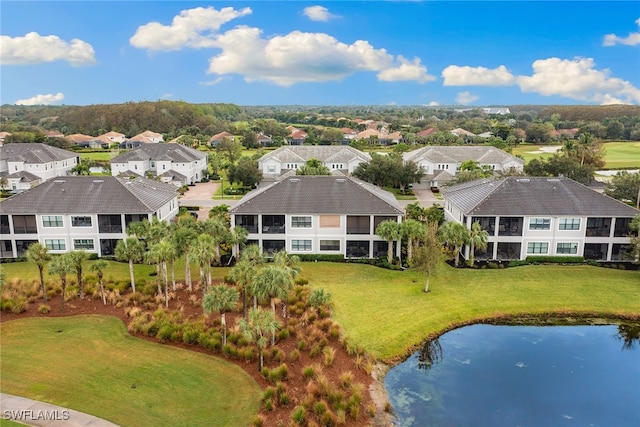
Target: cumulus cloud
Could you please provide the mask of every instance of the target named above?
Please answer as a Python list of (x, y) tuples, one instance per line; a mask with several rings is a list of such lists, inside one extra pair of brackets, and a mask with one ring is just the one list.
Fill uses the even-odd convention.
[(536, 60), (533, 64), (533, 75), (518, 77), (517, 82), (523, 92), (534, 92), (547, 96), (558, 95), (578, 100), (602, 103), (640, 103), (640, 90), (627, 81), (615, 77), (611, 77), (609, 69), (599, 70), (595, 69), (595, 61), (591, 58), (575, 58), (571, 60), (556, 58)]
[(474, 95), (467, 91), (463, 91), (465, 92), (459, 92), (456, 97), (456, 99), (455, 99), (458, 104), (467, 105), (472, 103), (478, 99), (478, 96)]
[(87, 42), (77, 39), (72, 39), (69, 43), (54, 35), (46, 36), (42, 36), (36, 32), (31, 32), (22, 37), (18, 37), (0, 36), (0, 45), (2, 45), (0, 52), (0, 64), (5, 65), (30, 64), (58, 61), (58, 60), (67, 61), (73, 66), (80, 66), (91, 65), (96, 63), (94, 48)]
[(451, 65), (442, 70), (442, 75), (445, 86), (465, 86), (469, 85), (490, 86), (498, 86), (513, 85), (515, 82), (515, 78), (507, 69), (503, 64), (494, 69), (490, 69), (483, 67), (476, 67)]
[[(640, 45), (640, 32), (632, 32), (626, 37), (621, 37), (614, 34), (608, 34), (604, 36), (603, 42), (603, 46), (613, 46), (617, 44), (629, 45), (633, 46)], [(640, 18), (634, 22), (640, 27)]]
[(322, 6), (316, 5), (307, 7), (303, 10), (303, 14), (311, 20), (314, 21), (325, 22), (337, 17), (337, 16), (330, 13), (327, 8)]
[(430, 106), (439, 106), (440, 104), (440, 103), (436, 101), (432, 101), (427, 105)]
[(185, 10), (173, 18), (171, 25), (164, 25), (157, 22), (153, 22), (140, 26), (130, 40), (130, 44), (135, 47), (152, 51), (172, 51), (179, 50), (184, 47), (201, 48), (215, 47), (215, 37), (222, 25), (234, 19), (251, 14), (252, 10), (248, 7), (237, 10), (232, 7), (226, 7), (219, 10), (212, 7), (198, 7), (193, 9)]
[(218, 77), (210, 81), (207, 81), (199, 82), (200, 85), (205, 86), (212, 86), (218, 84), (224, 80), (224, 78), (222, 77)]
[(415, 81), (419, 83), (423, 83), (435, 80), (434, 76), (428, 74), (426, 66), (422, 65), (420, 58), (414, 58), (411, 62), (401, 56), (397, 56), (399, 65), (395, 67), (391, 67), (383, 70), (378, 73), (378, 80), (383, 81)]
[(358, 72), (369, 71), (378, 72), (380, 80), (418, 79), (421, 83), (430, 79), (426, 74), (426, 69), (417, 58), (410, 62), (401, 57), (395, 58), (384, 49), (376, 49), (363, 39), (350, 44), (344, 43), (325, 33), (312, 33), (297, 31), (267, 39), (261, 38), (261, 29), (244, 26), (239, 26), (217, 37), (217, 45), (223, 51), (211, 59), (208, 72), (221, 75), (234, 73), (243, 75), (247, 82), (264, 81), (287, 87), (300, 82), (317, 82), (339, 80)]
[(60, 92), (56, 94), (40, 94), (27, 99), (22, 99), (15, 102), (16, 105), (28, 105), (26, 106), (35, 105), (50, 105), (62, 101), (64, 97), (63, 93)]

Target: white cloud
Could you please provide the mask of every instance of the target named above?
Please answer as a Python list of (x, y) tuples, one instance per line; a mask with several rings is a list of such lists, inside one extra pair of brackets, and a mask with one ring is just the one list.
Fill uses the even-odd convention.
[(575, 58), (571, 60), (556, 58), (536, 60), (533, 64), (533, 75), (518, 77), (517, 82), (523, 92), (534, 92), (547, 96), (558, 95), (578, 100), (602, 103), (640, 103), (640, 90), (627, 81), (618, 78), (610, 77), (609, 69), (599, 70), (594, 68), (595, 64), (593, 58)]
[(51, 62), (60, 60), (67, 61), (74, 66), (92, 65), (96, 63), (94, 48), (88, 43), (78, 39), (72, 39), (69, 43), (54, 35), (46, 36), (42, 36), (36, 32), (31, 32), (22, 37), (18, 37), (0, 36), (0, 44), (2, 48), (0, 51), (0, 64), (6, 65), (25, 64), (34, 64), (46, 62)]
[(315, 6), (311, 6), (307, 7), (303, 10), (303, 14), (311, 20), (316, 21), (325, 22), (337, 17), (337, 16), (330, 13), (327, 8), (317, 5)]
[[(620, 37), (615, 34), (608, 34), (604, 36), (603, 42), (603, 46), (613, 46), (617, 44), (629, 45), (634, 46), (640, 44), (640, 32), (632, 32), (626, 37)], [(640, 27), (640, 18), (634, 22)]]
[(192, 9), (184, 10), (174, 17), (171, 25), (163, 25), (157, 22), (153, 22), (140, 26), (130, 40), (130, 44), (135, 47), (152, 51), (170, 51), (179, 50), (184, 47), (199, 48), (214, 47), (216, 34), (222, 25), (234, 19), (251, 14), (252, 10), (248, 7), (237, 10), (231, 7), (227, 7), (217, 10), (212, 7), (199, 7)]
[(419, 83), (423, 83), (435, 80), (434, 76), (428, 74), (426, 66), (422, 65), (420, 58), (414, 58), (413, 61), (409, 61), (401, 56), (396, 57), (401, 65), (395, 67), (391, 67), (383, 70), (378, 73), (378, 80), (383, 81), (415, 81)]
[(284, 86), (289, 86), (301, 82), (317, 82), (339, 80), (358, 72), (370, 71), (379, 72), (379, 79), (400, 79), (401, 73), (405, 72), (404, 79), (414, 78), (422, 82), (427, 81), (426, 68), (421, 65), (418, 59), (409, 62), (400, 57), (397, 62), (385, 49), (376, 49), (366, 41), (360, 39), (352, 44), (343, 43), (328, 34), (294, 31), (288, 34), (265, 39), (261, 38), (261, 29), (239, 26), (217, 37), (217, 44), (223, 52), (210, 59), (209, 73), (220, 74), (228, 74), (235, 73), (243, 75), (246, 81), (265, 81)]
[(427, 105), (430, 106), (439, 106), (440, 104), (440, 103), (436, 101), (432, 101)]
[(173, 94), (169, 93), (163, 93), (160, 97), (159, 99), (162, 100), (168, 100), (172, 98), (173, 98)]
[(469, 85), (488, 86), (498, 86), (513, 85), (515, 82), (515, 78), (507, 69), (503, 64), (494, 69), (490, 69), (483, 67), (475, 67), (450, 65), (441, 72), (444, 79), (444, 86), (465, 86)]
[(478, 96), (474, 95), (467, 91), (463, 91), (465, 92), (459, 92), (456, 97), (456, 99), (455, 99), (458, 104), (467, 105), (472, 103), (478, 99)]
[(17, 105), (28, 105), (26, 106), (35, 105), (50, 105), (62, 101), (64, 97), (63, 93), (60, 92), (56, 94), (40, 94), (27, 99), (18, 100), (14, 103)]
[(225, 79), (222, 77), (218, 77), (211, 81), (209, 81), (199, 82), (200, 85), (205, 86), (212, 86), (217, 84), (223, 81)]

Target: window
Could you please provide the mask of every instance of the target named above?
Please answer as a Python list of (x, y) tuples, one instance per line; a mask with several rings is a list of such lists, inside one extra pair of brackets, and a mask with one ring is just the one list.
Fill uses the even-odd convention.
[(267, 167), (268, 173), (275, 173), (276, 169), (275, 165), (273, 164), (268, 164)]
[(340, 249), (340, 241), (338, 240), (320, 240), (320, 251), (339, 251)]
[(60, 251), (66, 250), (66, 243), (64, 239), (45, 239), (45, 245), (49, 250), (53, 250)]
[(550, 228), (550, 218), (530, 218), (529, 226), (529, 230), (549, 230)]
[(13, 252), (12, 241), (10, 240), (0, 240), (0, 258), (9, 258), (13, 257)]
[(93, 239), (74, 239), (74, 250), (94, 250), (94, 243)]
[(340, 226), (340, 216), (338, 215), (320, 215), (319, 220), (319, 224), (320, 228), (339, 228)]
[(92, 225), (92, 221), (90, 216), (72, 216), (71, 219), (73, 228), (74, 227), (91, 227)]
[(578, 218), (561, 218), (559, 221), (559, 230), (579, 230), (580, 228), (580, 219)]
[(10, 234), (9, 217), (8, 215), (0, 215), (0, 233), (3, 234)]
[(121, 215), (98, 215), (98, 224), (100, 233), (122, 233), (122, 220)]
[(312, 241), (310, 240), (292, 240), (292, 251), (311, 251), (312, 249)]
[(527, 253), (530, 254), (547, 254), (548, 252), (548, 243), (546, 242), (529, 242), (527, 248)]
[(63, 227), (63, 221), (62, 216), (43, 216), (42, 219), (43, 223), (43, 227)]
[(572, 243), (574, 242), (568, 243), (562, 242), (557, 244), (557, 248), (556, 252), (559, 254), (577, 254), (578, 244), (579, 243)]
[(37, 233), (37, 228), (35, 215), (12, 215), (14, 230), (14, 234), (26, 234)]
[(291, 226), (294, 228), (311, 228), (312, 226), (312, 218), (309, 216), (295, 216), (291, 217)]
[(371, 230), (370, 229), (370, 216), (347, 216), (347, 234), (370, 234)]

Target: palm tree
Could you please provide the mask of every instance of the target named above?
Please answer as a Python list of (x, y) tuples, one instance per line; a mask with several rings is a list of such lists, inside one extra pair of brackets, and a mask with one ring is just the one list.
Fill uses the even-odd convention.
[(69, 256), (69, 254), (62, 254), (64, 255), (57, 256), (53, 258), (50, 266), (49, 267), (49, 274), (51, 275), (56, 274), (60, 276), (62, 288), (61, 308), (61, 312), (64, 312), (65, 300), (66, 289), (67, 283), (67, 274), (75, 272), (73, 261)]
[(247, 340), (251, 341), (255, 341), (258, 347), (258, 372), (262, 371), (263, 363), (263, 350), (267, 344), (267, 336), (274, 336), (280, 325), (277, 320), (275, 314), (271, 311), (260, 308), (252, 308), (249, 312), (248, 319), (240, 319), (238, 324), (240, 329)]
[(210, 275), (211, 263), (214, 259), (215, 243), (212, 237), (207, 234), (199, 234), (189, 254), (189, 262), (194, 262), (198, 264), (200, 269), (200, 277), (203, 296), (206, 294), (210, 280), (209, 281)]
[(84, 298), (83, 269), (82, 263), (88, 258), (88, 254), (83, 250), (77, 250), (68, 253), (68, 256), (72, 263), (76, 274), (79, 291), (80, 298)]
[(463, 224), (451, 221), (444, 224), (440, 229), (440, 233), (443, 239), (450, 248), (452, 248), (454, 257), (454, 266), (457, 267), (459, 262), (459, 255), (462, 248), (469, 239), (469, 231)]
[(98, 279), (100, 289), (103, 302), (103, 305), (106, 305), (106, 299), (104, 286), (103, 281), (104, 270), (107, 268), (108, 264), (105, 260), (97, 260), (90, 266), (90, 270), (96, 272)]
[(44, 301), (47, 301), (47, 296), (45, 283), (44, 278), (44, 268), (47, 262), (51, 260), (51, 256), (48, 252), (48, 248), (40, 243), (37, 242), (30, 245), (27, 250), (26, 253), (27, 260), (36, 264), (39, 270), (39, 273), (43, 296)]
[(202, 303), (203, 309), (206, 313), (217, 312), (221, 314), (221, 323), (223, 330), (223, 345), (226, 345), (227, 341), (226, 326), (226, 312), (234, 309), (235, 308), (239, 298), (239, 294), (236, 288), (224, 285), (219, 285), (211, 288), (208, 293), (204, 297)]
[(176, 225), (171, 235), (174, 245), (177, 251), (177, 256), (184, 256), (185, 260), (185, 282), (188, 288), (189, 292), (193, 291), (191, 276), (191, 271), (189, 257), (190, 250), (193, 243), (197, 236), (195, 219), (191, 215), (180, 217), (180, 219), (175, 223)]
[(487, 248), (488, 244), (489, 233), (483, 229), (479, 221), (475, 221), (472, 225), (469, 234), (470, 253), (469, 258), (469, 264), (473, 266), (475, 259), (475, 249), (485, 250)]
[(159, 242), (150, 245), (148, 254), (151, 261), (157, 263), (160, 269), (161, 277), (161, 282), (164, 288), (165, 302), (165, 307), (168, 307), (169, 302), (167, 268), (167, 263), (171, 260), (175, 258), (175, 250), (170, 240), (163, 240)]
[(414, 240), (424, 233), (424, 224), (417, 220), (413, 219), (408, 219), (402, 223), (402, 234), (407, 240), (407, 261), (411, 262), (413, 255)]
[(134, 262), (139, 262), (142, 260), (144, 251), (144, 243), (134, 237), (129, 237), (118, 242), (115, 248), (115, 255), (118, 260), (123, 261), (128, 261), (129, 265), (130, 279), (131, 286), (134, 293), (136, 293), (134, 271)]
[(290, 275), (294, 279), (296, 278), (301, 270), (300, 263), (300, 257), (296, 255), (292, 255), (288, 254), (284, 249), (275, 253), (273, 260), (274, 264), (278, 265), (280, 267), (285, 269)]
[(387, 259), (390, 265), (393, 261), (393, 242), (401, 238), (401, 225), (395, 221), (391, 220), (387, 220), (381, 222), (376, 228), (375, 233), (383, 239), (387, 241), (388, 245), (387, 255)]
[[(261, 299), (269, 298), (274, 315), (276, 311), (275, 306), (275, 298), (283, 299), (287, 296), (289, 291), (293, 288), (293, 281), (290, 273), (287, 269), (274, 265), (269, 265), (260, 270), (256, 278), (255, 283), (256, 296)], [(284, 305), (283, 312), (283, 318), (286, 311), (286, 305)]]
[(201, 231), (210, 235), (213, 239), (215, 246), (215, 263), (219, 266), (221, 258), (221, 244), (222, 244), (231, 240), (229, 229), (225, 221), (220, 216), (216, 216), (200, 223)]
[(250, 284), (254, 282), (257, 273), (254, 265), (251, 264), (248, 260), (242, 259), (232, 268), (229, 274), (230, 279), (238, 286), (242, 294), (243, 318), (247, 319), (247, 308), (246, 297)]
[(246, 294), (253, 295), (254, 308), (257, 308), (257, 296), (255, 284), (255, 277), (257, 274), (257, 267), (265, 262), (262, 250), (258, 245), (253, 244), (244, 248), (240, 257), (240, 262), (245, 262), (249, 265), (246, 268), (254, 270), (246, 277), (243, 292), (243, 303), (245, 306), (243, 312), (246, 319)]
[(248, 232), (245, 228), (236, 226), (231, 233), (231, 238), (232, 238), (231, 242), (233, 246), (233, 252), (239, 257), (241, 247), (245, 245), (248, 236)]
[(322, 307), (325, 307), (329, 309), (332, 307), (332, 297), (331, 293), (327, 292), (322, 288), (313, 289), (309, 296), (308, 301), (311, 306), (318, 310)]

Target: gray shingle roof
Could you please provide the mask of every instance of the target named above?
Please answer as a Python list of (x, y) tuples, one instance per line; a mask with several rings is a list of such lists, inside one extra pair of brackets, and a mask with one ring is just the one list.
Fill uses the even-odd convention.
[(37, 181), (41, 179), (40, 177), (36, 175), (26, 171), (18, 171), (10, 174), (6, 171), (2, 171), (4, 172), (0, 172), (0, 177), (5, 177), (9, 179), (11, 179), (20, 178), (22, 182), (28, 182)]
[(0, 159), (10, 161), (22, 161), (26, 163), (39, 164), (70, 159), (78, 156), (76, 153), (45, 144), (37, 143), (16, 143), (14, 144), (7, 144), (0, 147)]
[(108, 176), (95, 177), (87, 176), (67, 176), (49, 180), (33, 188), (21, 193), (10, 197), (0, 202), (0, 211), (4, 214), (36, 214), (57, 213), (61, 214), (70, 213), (103, 214), (132, 213), (149, 213), (155, 211), (177, 196), (177, 190), (175, 186), (141, 178), (132, 179)]
[(357, 158), (363, 161), (371, 161), (370, 155), (348, 146), (285, 146), (277, 149), (261, 158), (260, 163), (273, 157), (281, 162), (305, 162), (311, 159), (317, 159), (321, 161), (347, 162)]
[(402, 206), (397, 202), (391, 193), (369, 184), (349, 177), (321, 176), (296, 176), (279, 181), (272, 185), (248, 195), (240, 203), (230, 210), (233, 213), (258, 213), (285, 214), (289, 213), (310, 214), (342, 214), (365, 215), (371, 214), (386, 215), (398, 215), (403, 214)]
[(177, 163), (186, 163), (205, 158), (207, 154), (189, 147), (183, 146), (178, 144), (157, 143), (153, 144), (146, 144), (113, 158), (110, 163), (126, 163), (130, 161), (151, 160), (157, 161), (160, 160), (170, 160)]
[(444, 198), (460, 208), (465, 215), (491, 216), (498, 215), (552, 215), (603, 216), (613, 216), (632, 217), (638, 215), (639, 211), (619, 201), (597, 192), (568, 178), (523, 177), (508, 177), (496, 180), (488, 179), (470, 182), (442, 189)]
[(519, 163), (524, 164), (523, 160), (501, 150), (491, 146), (428, 146), (403, 154), (404, 161), (416, 161), (423, 157), (425, 157), (433, 162), (450, 163), (457, 162), (459, 163), (470, 160), (474, 160), (483, 163), (490, 163), (501, 164), (508, 161), (515, 161)]

